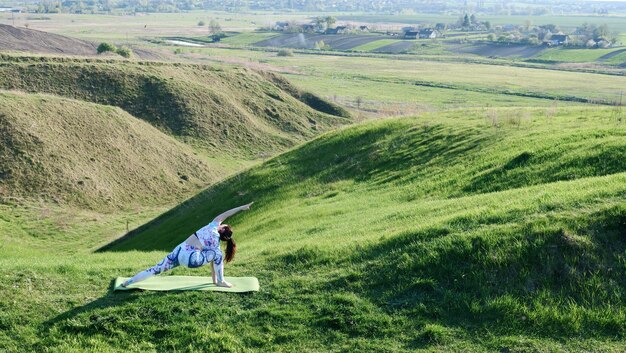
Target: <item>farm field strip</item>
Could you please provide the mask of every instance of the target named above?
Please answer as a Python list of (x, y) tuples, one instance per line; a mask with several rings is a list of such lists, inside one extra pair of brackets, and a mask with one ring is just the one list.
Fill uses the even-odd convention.
[(416, 47), (417, 43), (413, 41), (400, 41), (381, 47), (371, 51), (381, 53), (398, 53), (408, 51), (412, 48)]
[[(329, 80), (328, 78), (284, 73), (290, 80), (301, 88), (346, 106), (368, 112), (385, 115), (400, 115), (415, 114), (430, 111), (476, 107), (506, 107), (541, 106), (546, 107), (556, 105), (567, 106), (581, 103), (567, 102), (563, 101), (556, 103), (552, 100), (501, 94), (470, 91), (448, 88), (428, 87), (396, 82), (373, 82), (366, 78), (357, 78), (341, 80)], [(377, 88), (376, 92), (371, 89), (373, 83)]]
[(373, 51), (382, 47), (399, 42), (401, 40), (395, 39), (381, 39), (374, 41), (352, 48), (353, 50), (358, 51)]
[(551, 48), (543, 51), (538, 55), (532, 58), (555, 61), (570, 62), (592, 62), (600, 60), (605, 55), (621, 50), (616, 48), (606, 49), (579, 49), (557, 48)]
[(610, 53), (612, 54), (609, 58), (603, 59), (603, 62), (613, 64), (620, 65), (625, 65), (626, 63), (626, 49), (621, 49), (621, 50)]
[(294, 33), (292, 34), (284, 34), (254, 43), (255, 46), (266, 47), (305, 49), (311, 49), (315, 48), (318, 42), (322, 42), (327, 45), (336, 50), (347, 50), (376, 41), (383, 37), (375, 35), (334, 35), (316, 34)]
[[(544, 93), (548, 96), (571, 96), (591, 99), (616, 100), (626, 88), (626, 77), (618, 76), (506, 66), (425, 61), (393, 61), (392, 66), (387, 59), (359, 57), (313, 56), (277, 57), (270, 53), (249, 52), (250, 57), (264, 63), (286, 68), (307, 75), (324, 76), (334, 80), (341, 78), (365, 77), (380, 81), (395, 81), (434, 82), (444, 85), (455, 85), (500, 91)], [(249, 53), (238, 51), (245, 56)]]
[(220, 44), (223, 44), (239, 46), (246, 46), (253, 45), (257, 42), (269, 39), (270, 38), (278, 36), (278, 34), (274, 32), (244, 32), (231, 36), (229, 36), (220, 40)]
[[(291, 14), (287, 15), (268, 12), (266, 13), (261, 12), (238, 14), (220, 11), (192, 11), (181, 13), (159, 13), (139, 14), (135, 16), (127, 15), (53, 14), (44, 14), (40, 15), (24, 13), (15, 15), (15, 25), (24, 27), (27, 23), (29, 28), (44, 31), (65, 35), (88, 40), (117, 40), (131, 42), (136, 42), (146, 37), (179, 36), (209, 36), (208, 24), (211, 19), (217, 20), (224, 31), (253, 31), (260, 26), (269, 25), (277, 21), (287, 18), (291, 20), (307, 21), (309, 14)], [(0, 16), (0, 23), (7, 24), (12, 24), (13, 22), (10, 16)], [(198, 25), (200, 21), (204, 21), (204, 25)]]

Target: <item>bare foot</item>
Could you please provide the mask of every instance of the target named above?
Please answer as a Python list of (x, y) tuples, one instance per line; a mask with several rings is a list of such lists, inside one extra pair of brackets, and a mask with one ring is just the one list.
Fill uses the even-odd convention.
[(215, 284), (220, 287), (225, 287), (230, 288), (234, 286), (230, 283), (226, 281), (222, 281), (224, 282), (219, 282)]

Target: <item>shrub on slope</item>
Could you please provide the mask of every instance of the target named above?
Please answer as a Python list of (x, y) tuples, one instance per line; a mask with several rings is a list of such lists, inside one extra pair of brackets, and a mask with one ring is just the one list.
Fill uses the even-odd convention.
[(325, 113), (337, 114), (344, 113), (340, 108), (328, 109), (335, 106), (327, 102), (320, 110), (315, 110), (320, 104), (309, 106), (298, 100), (293, 91), (286, 91), (260, 73), (246, 69), (193, 65), (139, 62), (133, 63), (108, 62), (71, 59), (44, 59), (40, 62), (32, 58), (23, 58), (4, 56), (5, 61), (0, 67), (0, 87), (31, 92), (44, 92), (97, 103), (118, 106), (135, 116), (145, 120), (169, 134), (194, 142), (212, 151), (253, 158), (274, 153), (305, 139), (309, 138), (330, 127), (347, 122), (344, 114), (337, 116)]
[(0, 196), (33, 199), (43, 199), (87, 206), (96, 209), (118, 206), (157, 204), (179, 199), (218, 178), (217, 173), (204, 162), (195, 156), (189, 147), (162, 133), (146, 122), (137, 119), (118, 108), (77, 101), (53, 96), (3, 92), (0, 96)]

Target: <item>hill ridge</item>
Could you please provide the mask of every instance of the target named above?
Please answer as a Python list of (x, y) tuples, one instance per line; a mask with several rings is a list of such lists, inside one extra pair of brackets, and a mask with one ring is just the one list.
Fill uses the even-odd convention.
[(39, 199), (58, 203), (79, 205), (95, 209), (126, 208), (136, 205), (163, 204), (177, 200), (218, 179), (218, 174), (190, 148), (116, 107), (107, 106), (50, 95), (30, 94), (19, 92), (0, 91), (0, 117), (2, 133), (0, 148), (0, 197)]
[[(285, 91), (260, 73), (251, 70), (202, 65), (171, 64), (144, 62), (120, 64), (116, 61), (76, 60), (49, 60), (43, 57), (40, 62), (28, 56), (24, 62), (14, 56), (0, 65), (0, 88), (32, 92), (51, 93), (66, 97), (119, 107), (168, 133), (212, 151), (255, 159), (262, 155), (271, 154), (309, 138), (329, 128), (350, 122), (349, 113), (331, 103), (324, 103), (324, 108), (333, 107), (332, 113), (340, 115), (330, 115), (316, 110), (300, 100), (295, 88)], [(254, 125), (262, 126), (264, 131), (253, 129)], [(219, 140), (223, 147), (210, 140)], [(325, 102), (317, 97), (316, 102)]]

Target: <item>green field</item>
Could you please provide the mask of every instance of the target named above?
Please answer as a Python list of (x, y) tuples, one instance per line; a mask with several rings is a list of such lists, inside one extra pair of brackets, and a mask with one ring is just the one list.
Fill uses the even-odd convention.
[(373, 51), (382, 47), (392, 44), (400, 42), (400, 40), (390, 39), (380, 39), (382, 40), (378, 40), (359, 46), (358, 46), (350, 50), (357, 51)]
[[(366, 78), (356, 78), (344, 81), (330, 80), (322, 77), (286, 74), (289, 79), (304, 89), (321, 94), (330, 94), (324, 97), (354, 109), (359, 108), (379, 115), (386, 116), (402, 115), (449, 109), (459, 109), (475, 107), (494, 106), (504, 107), (515, 106), (560, 106), (572, 104), (568, 102), (555, 102), (554, 100), (505, 95), (494, 93), (483, 93), (457, 89), (425, 87), (403, 83), (385, 82), (373, 82)], [(378, 89), (372, 90), (373, 83)], [(357, 103), (360, 97), (361, 102)]]
[[(626, 189), (626, 124), (611, 109), (493, 109), (456, 112), (374, 122), (332, 132), (209, 189), (151, 223), (112, 252), (90, 253), (124, 228), (121, 218), (77, 212), (63, 224), (55, 221), (64, 210), (7, 205), (0, 207), (0, 258), (1, 274), (0, 349), (7, 352), (40, 351), (175, 351), (218, 350), (227, 352), (276, 351), (472, 352), (510, 351), (515, 352), (621, 352), (626, 335), (624, 233)], [(115, 276), (130, 275), (160, 260), (171, 247), (222, 209), (254, 200), (253, 209), (231, 220), (239, 246), (235, 262), (225, 267), (228, 276), (257, 276), (262, 291), (248, 295), (188, 292), (178, 293), (112, 293), (109, 286)], [(125, 215), (135, 224), (151, 214), (138, 212)], [(206, 274), (208, 270), (175, 269), (171, 274)]]
[[(209, 32), (208, 25), (211, 19), (217, 20), (223, 30), (239, 32), (244, 31), (253, 31), (258, 28), (268, 26), (278, 21), (288, 19), (293, 20), (306, 21), (308, 16), (304, 14), (289, 14), (265, 13), (259, 12), (238, 14), (220, 11), (194, 11), (182, 13), (160, 13), (140, 14), (136, 16), (128, 15), (112, 15), (44, 14), (50, 20), (27, 20), (34, 14), (15, 14), (15, 24), (20, 27), (28, 23), (28, 28), (56, 33), (87, 40), (100, 41), (106, 40), (137, 43), (143, 38), (149, 38), (169, 36), (207, 36)], [(10, 16), (0, 15), (0, 23), (7, 24), (12, 24), (13, 22)], [(205, 26), (198, 26), (199, 21), (205, 21)]]
[(608, 49), (578, 49), (556, 48), (545, 50), (538, 55), (533, 57), (533, 59), (541, 59), (553, 61), (570, 62), (595, 62), (601, 57), (612, 52), (619, 50), (614, 48)]
[[(447, 100), (450, 95), (422, 100), (415, 90), (416, 85), (436, 89), (449, 89), (459, 91), (461, 96), (470, 93), (480, 93), (485, 95), (474, 95), (469, 105), (490, 105), (498, 99), (492, 95), (501, 95), (520, 102), (524, 105), (534, 105), (537, 99), (523, 104), (525, 98), (543, 98), (548, 101), (577, 99), (595, 101), (617, 101), (624, 88), (624, 78), (620, 76), (495, 65), (417, 60), (391, 60), (384, 58), (377, 58), (324, 55), (296, 55), (292, 57), (278, 57), (273, 53), (226, 49), (211, 48), (209, 49), (188, 49), (188, 51), (205, 55), (208, 60), (246, 64), (257, 62), (280, 72), (288, 74), (292, 81), (325, 97), (342, 96), (353, 102), (357, 97), (366, 95), (372, 99), (381, 94), (378, 103), (393, 102), (415, 102), (438, 105)], [(384, 87), (396, 87), (391, 91), (372, 91), (367, 88), (363, 89), (363, 82)], [(242, 61), (232, 61), (233, 57)]]

